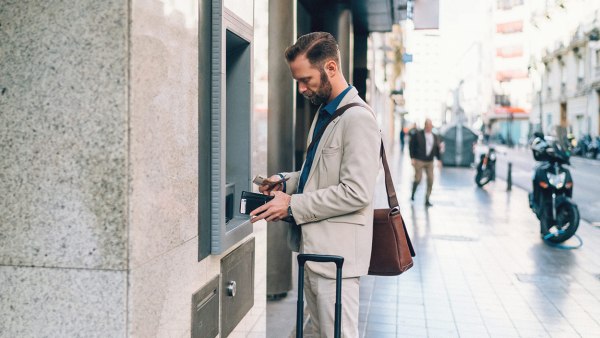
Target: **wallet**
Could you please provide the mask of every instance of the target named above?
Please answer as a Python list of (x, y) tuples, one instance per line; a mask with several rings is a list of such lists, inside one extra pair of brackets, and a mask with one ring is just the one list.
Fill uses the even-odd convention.
[(274, 198), (274, 196), (266, 195), (244, 191), (242, 191), (240, 203), (240, 214), (248, 214), (257, 208), (265, 204)]

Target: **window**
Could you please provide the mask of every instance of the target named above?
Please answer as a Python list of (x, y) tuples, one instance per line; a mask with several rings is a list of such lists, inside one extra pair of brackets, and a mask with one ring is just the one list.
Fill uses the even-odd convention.
[(585, 68), (583, 59), (584, 58), (579, 55), (577, 57), (576, 55), (577, 67), (577, 89), (581, 89), (583, 85), (585, 73)]
[(497, 0), (497, 8), (503, 10), (508, 10), (516, 6), (523, 5), (524, 0)]
[(560, 65), (560, 78), (561, 94), (565, 94), (566, 88), (566, 78), (567, 74), (565, 65), (561, 62)]
[(523, 20), (517, 20), (519, 21), (514, 21), (502, 23), (496, 25), (496, 29), (497, 33), (507, 34), (521, 32), (523, 31)]
[(496, 52), (496, 56), (506, 58), (519, 57), (523, 56), (523, 48), (520, 46), (507, 46), (503, 47), (497, 48)]

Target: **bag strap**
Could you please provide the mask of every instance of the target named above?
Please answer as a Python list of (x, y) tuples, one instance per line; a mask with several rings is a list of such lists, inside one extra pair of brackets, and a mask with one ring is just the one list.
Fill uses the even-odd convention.
[(384, 147), (383, 140), (381, 140), (380, 154), (384, 169), (385, 175), (385, 182), (386, 190), (388, 198), (388, 205), (391, 209), (400, 207), (399, 205), (391, 175)]
[(313, 136), (312, 140), (306, 151), (308, 154), (311, 150), (311, 149), (315, 147), (316, 141), (320, 140), (324, 132), (330, 123), (345, 112), (348, 109), (357, 106), (368, 107), (363, 104), (357, 102), (353, 102), (343, 106), (337, 109), (333, 114), (326, 124), (320, 129), (318, 134), (315, 136)]
[[(391, 209), (400, 207), (398, 201), (391, 176), (390, 170), (388, 164), (384, 147), (383, 140), (381, 140), (380, 155), (383, 164), (385, 175), (385, 182), (386, 190), (388, 198), (388, 204)], [(356, 102), (352, 102), (337, 109), (324, 127), (320, 129), (319, 133), (314, 137), (307, 149), (307, 154), (314, 147), (316, 143), (315, 141), (319, 140), (329, 124), (335, 119), (344, 113), (348, 109), (356, 106), (360, 106), (372, 111), (370, 107), (364, 104)]]

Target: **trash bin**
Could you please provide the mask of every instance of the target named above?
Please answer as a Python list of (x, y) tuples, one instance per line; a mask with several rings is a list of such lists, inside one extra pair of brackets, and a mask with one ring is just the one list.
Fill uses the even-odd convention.
[(441, 131), (441, 135), (445, 145), (445, 150), (441, 157), (442, 163), (446, 166), (470, 166), (475, 160), (473, 145), (477, 142), (478, 136), (473, 130), (461, 124), (452, 124), (444, 127)]

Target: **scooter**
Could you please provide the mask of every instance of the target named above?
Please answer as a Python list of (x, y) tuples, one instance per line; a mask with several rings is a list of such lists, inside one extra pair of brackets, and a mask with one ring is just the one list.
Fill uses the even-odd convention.
[(530, 207), (540, 221), (540, 232), (543, 239), (552, 243), (562, 243), (574, 235), (579, 225), (580, 217), (577, 205), (571, 200), (573, 191), (573, 182), (570, 172), (564, 165), (570, 165), (570, 153), (568, 146), (562, 144), (556, 140), (537, 132), (531, 146), (535, 160), (541, 162), (535, 166), (533, 181), (533, 192), (529, 192), (529, 201)]
[(573, 153), (574, 155), (592, 159), (596, 158), (599, 152), (599, 147), (597, 139), (592, 138), (589, 134), (582, 136), (577, 142), (575, 147), (573, 149)]
[(489, 147), (488, 152), (480, 155), (480, 160), (477, 166), (477, 172), (475, 178), (475, 182), (478, 187), (482, 187), (486, 184), (490, 182), (495, 180), (496, 151), (493, 147)]
[(597, 137), (593, 138), (591, 138), (591, 140), (588, 146), (586, 154), (586, 157), (592, 159), (596, 159), (597, 157), (600, 152), (600, 139)]

